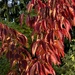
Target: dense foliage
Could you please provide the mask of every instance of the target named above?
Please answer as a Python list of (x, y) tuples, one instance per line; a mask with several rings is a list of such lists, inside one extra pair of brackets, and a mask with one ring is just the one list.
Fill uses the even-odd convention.
[[(30, 1), (27, 7), (28, 9), (28, 15), (26, 21), (27, 25), (33, 29), (31, 39), (32, 37), (32, 44), (30, 50), (28, 51), (28, 43), (27, 37), (15, 30), (10, 28), (5, 25), (1, 23), (0, 24), (0, 39), (1, 43), (0, 54), (1, 55), (5, 54), (9, 60), (11, 65), (12, 70), (7, 74), (10, 75), (12, 74), (15, 75), (19, 74), (22, 75), (46, 75), (50, 74), (55, 75), (55, 72), (52, 66), (52, 64), (56, 65), (60, 65), (61, 63), (61, 58), (64, 57), (64, 39), (65, 37), (69, 38), (70, 41), (71, 39), (71, 37), (69, 32), (75, 24), (75, 9), (74, 11), (75, 4), (74, 0), (56, 0), (51, 1), (51, 0), (44, 1), (38, 0), (31, 0), (31, 3)], [(36, 15), (32, 16), (30, 16), (30, 12), (32, 8), (33, 6), (35, 11), (36, 11)], [(20, 22), (22, 25), (23, 17), (23, 13), (20, 18)], [(13, 68), (16, 64), (17, 65), (17, 69), (13, 69)]]
[[(45, 1), (37, 0), (38, 1), (34, 0), (30, 0), (32, 1), (28, 4), (27, 9), (28, 7), (28, 11), (30, 14), (31, 9), (34, 7), (35, 10), (37, 15), (32, 17), (29, 14), (27, 18), (27, 23), (32, 29), (33, 27), (32, 39), (34, 42), (34, 35), (37, 34), (37, 37), (35, 42), (33, 43), (32, 48), (32, 55), (38, 59), (39, 60), (41, 60), (48, 64), (49, 65), (47, 66), (51, 66), (53, 61), (54, 65), (55, 64), (59, 65), (61, 62), (61, 57), (64, 57), (64, 46), (63, 41), (64, 43), (64, 37), (70, 38), (68, 39), (71, 40), (71, 38), (70, 33), (69, 33), (72, 28), (72, 25), (75, 25), (75, 9), (74, 11), (75, 4), (74, 6), (75, 2), (72, 0), (52, 0), (54, 1), (49, 0)], [(43, 70), (45, 71), (44, 73), (42, 68), (42, 74), (46, 74), (46, 75), (50, 73), (51, 74), (55, 75), (54, 71), (53, 70), (51, 67), (49, 68), (52, 69), (51, 71), (48, 71), (48, 68), (46, 72), (46, 69)], [(37, 60), (37, 64), (40, 68), (42, 67), (38, 65), (38, 61)], [(43, 68), (46, 68), (44, 64), (43, 67)], [(38, 74), (41, 75), (41, 72)], [(35, 67), (36, 69), (36, 66)]]

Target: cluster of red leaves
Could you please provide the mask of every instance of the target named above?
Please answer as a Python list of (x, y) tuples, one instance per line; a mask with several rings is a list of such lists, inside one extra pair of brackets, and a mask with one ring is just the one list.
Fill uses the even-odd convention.
[[(33, 41), (32, 48), (32, 54), (35, 58), (36, 57), (37, 62), (39, 61), (40, 61), (40, 68), (38, 64), (39, 63), (36, 63), (38, 66), (38, 75), (46, 75), (50, 74), (55, 75), (55, 73), (52, 67), (52, 63), (57, 64), (57, 65), (61, 64), (61, 60), (60, 62), (61, 57), (64, 57), (64, 37), (70, 38), (68, 39), (71, 40), (71, 38), (70, 33), (69, 33), (72, 28), (72, 26), (75, 26), (75, 0), (31, 0), (28, 5), (27, 7), (28, 11), (28, 13), (32, 10), (33, 7), (36, 14), (36, 16), (31, 16), (28, 14), (27, 21), (26, 21), (28, 26), (32, 28), (33, 30), (32, 35), (32, 39), (34, 42)], [(33, 63), (32, 69), (33, 67), (34, 69), (34, 74), (31, 75), (35, 75), (35, 73), (37, 70), (37, 68), (35, 72), (36, 65), (35, 67)], [(35, 33), (37, 37), (36, 40), (35, 42), (34, 39)], [(46, 64), (43, 64), (43, 67), (42, 64), (43, 61)], [(40, 72), (39, 73), (39, 68), (42, 71)], [(48, 67), (46, 67), (46, 65), (44, 65), (47, 64)]]
[[(64, 52), (64, 37), (70, 38), (68, 39), (71, 40), (71, 37), (69, 32), (73, 25), (74, 27), (75, 25), (75, 1), (73, 0), (31, 0), (28, 5), (27, 8), (28, 8), (28, 12), (30, 12), (34, 6), (35, 13), (36, 11), (36, 16), (31, 17), (29, 14), (26, 20), (26, 22), (29, 27), (33, 28), (32, 37), (31, 35), (32, 39), (31, 52), (30, 54), (26, 48), (27, 40), (26, 36), (25, 36), (17, 31), (8, 27), (7, 26), (0, 23), (0, 41), (2, 42), (0, 50), (0, 55), (4, 54), (4, 52), (9, 60), (10, 60), (12, 70), (7, 74), (10, 75), (18, 75), (17, 71), (14, 69), (13, 71), (13, 67), (16, 65), (18, 65), (18, 71), (20, 74), (21, 75), (46, 75), (50, 74), (55, 75), (55, 72), (53, 68), (52, 69), (52, 64), (59, 65), (61, 64), (61, 57), (64, 57), (65, 53)], [(24, 14), (23, 13), (20, 17), (20, 22), (22, 26), (22, 24), (23, 18)], [(34, 40), (35, 35), (36, 33), (36, 37)]]
[[(24, 45), (26, 48), (27, 42), (27, 37), (15, 30), (10, 28), (5, 25), (1, 23), (0, 24), (0, 43), (1, 41), (0, 48), (0, 56), (4, 54), (5, 54), (8, 59), (9, 59), (11, 66), (12, 69), (15, 65), (18, 65), (19, 68), (17, 69), (21, 72), (19, 73), (23, 73), (24, 69), (26, 69), (28, 61), (29, 63), (31, 59), (31, 56), (27, 50), (27, 49), (24, 48)], [(16, 74), (17, 70), (15, 73), (15, 69), (13, 72), (11, 68), (11, 71), (7, 74), (9, 75), (13, 75), (11, 74), (16, 75), (18, 74)]]

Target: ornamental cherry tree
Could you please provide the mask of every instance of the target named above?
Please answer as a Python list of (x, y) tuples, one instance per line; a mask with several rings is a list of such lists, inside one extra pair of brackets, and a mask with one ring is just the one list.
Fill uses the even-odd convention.
[[(28, 14), (26, 19), (26, 23), (29, 27), (33, 29), (31, 37), (32, 39), (32, 43), (30, 51), (27, 50), (27, 43), (28, 41), (26, 36), (13, 29), (10, 28), (0, 23), (0, 41), (2, 41), (2, 44), (0, 50), (0, 54), (1, 56), (4, 52), (5, 53), (11, 64), (11, 71), (7, 74), (10, 75), (18, 75), (18, 73), (21, 75), (52, 75), (56, 75), (56, 74), (52, 66), (52, 64), (56, 65), (60, 65), (61, 63), (61, 58), (65, 56), (64, 49), (64, 39), (65, 37), (71, 40), (70, 31), (71, 29), (72, 31), (72, 26), (75, 26), (75, 0), (32, 0), (28, 3), (27, 8)], [(31, 16), (30, 13), (32, 10), (33, 8), (36, 14), (37, 15)], [(20, 24), (22, 24), (24, 14), (23, 14), (21, 15), (20, 16)], [(18, 65), (18, 72), (17, 70), (17, 69), (13, 69), (13, 66), (17, 65)]]

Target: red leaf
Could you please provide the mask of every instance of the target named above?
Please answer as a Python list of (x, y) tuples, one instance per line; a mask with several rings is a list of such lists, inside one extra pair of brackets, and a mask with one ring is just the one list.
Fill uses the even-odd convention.
[(38, 3), (42, 9), (43, 7), (44, 9), (45, 5), (41, 0), (38, 0)]
[(33, 43), (32, 48), (32, 54), (34, 57), (39, 44), (39, 41), (35, 41), (37, 42)]
[(46, 21), (44, 19), (42, 22), (42, 29), (43, 27), (46, 32), (47, 30)]
[(16, 38), (17, 34), (17, 31), (11, 28), (9, 30), (10, 35), (14, 37), (15, 36)]
[(39, 45), (36, 52), (36, 57), (39, 59), (43, 59), (43, 57), (46, 51), (45, 50), (41, 44), (39, 44)]
[(40, 34), (41, 30), (41, 23), (36, 23), (33, 28), (34, 28), (35, 33), (36, 33)]
[(58, 40), (58, 39), (63, 41), (63, 35), (61, 31), (59, 30), (54, 30), (53, 34), (53, 38), (54, 40)]
[(41, 44), (44, 51), (46, 51), (47, 47), (46, 43), (47, 44), (44, 40), (41, 40), (40, 43)]
[(73, 19), (71, 22), (72, 25), (75, 26), (75, 15)]
[(56, 75), (54, 70), (51, 65), (45, 63), (44, 65), (45, 67), (46, 75), (50, 74), (55, 75)]
[(30, 69), (30, 75), (35, 75), (36, 71), (36, 62), (35, 65), (34, 63)]
[(25, 46), (26, 46), (27, 42), (27, 37), (22, 34), (18, 34), (17, 37), (18, 42)]
[(20, 16), (20, 21), (19, 19), (20, 23), (21, 28), (23, 23), (24, 18), (24, 14), (22, 13)]
[(11, 42), (9, 46), (10, 50), (14, 51), (15, 50), (15, 46), (14, 43)]
[(72, 3), (74, 7), (75, 5), (75, 0), (72, 0)]
[(55, 18), (56, 14), (56, 8), (54, 8), (53, 11), (53, 18)]
[(60, 60), (59, 62), (55, 54), (52, 52), (50, 56), (51, 58), (51, 62), (53, 62), (56, 66), (56, 64), (59, 65), (60, 64)]
[(75, 13), (73, 8), (71, 7), (69, 7), (69, 11), (74, 17), (75, 15)]
[(32, 9), (34, 5), (30, 2), (29, 2), (27, 6), (27, 10), (29, 13)]
[(57, 49), (57, 50), (60, 54), (60, 56), (61, 54), (63, 58), (65, 54), (64, 53), (64, 46), (62, 42), (63, 41), (58, 41), (57, 39), (54, 43), (54, 45)]
[(35, 0), (31, 0), (31, 3), (34, 4), (35, 4)]
[(46, 75), (45, 66), (41, 63), (40, 62), (40, 66), (41, 72), (40, 70), (40, 75)]
[(7, 75), (19, 75), (14, 71), (9, 71)]
[(47, 38), (47, 40), (48, 42), (53, 41), (53, 30), (52, 30), (48, 33)]
[(9, 32), (7, 31), (9, 31), (7, 26), (5, 24), (5, 27), (2, 23), (1, 26), (2, 24), (1, 28), (2, 26), (1, 31), (1, 33), (0, 31), (3, 42), (5, 40), (7, 35), (8, 35)]

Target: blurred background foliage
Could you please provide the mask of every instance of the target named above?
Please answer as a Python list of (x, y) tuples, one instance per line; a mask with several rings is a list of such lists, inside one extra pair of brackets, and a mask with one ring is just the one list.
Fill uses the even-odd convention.
[(4, 54), (1, 58), (0, 56), (0, 75), (5, 75), (9, 72), (10, 68), (10, 64), (8, 60), (7, 60), (5, 55)]
[(0, 0), (0, 19), (5, 20), (7, 20), (11, 22), (15, 22), (13, 21), (17, 22), (18, 18), (21, 13), (25, 13), (26, 9), (26, 6), (30, 0)]
[[(30, 38), (32, 31), (33, 30), (29, 28), (25, 23), (25, 21), (22, 26), (22, 28), (19, 23), (19, 18), (20, 14), (24, 13), (26, 18), (27, 13), (26, 12), (26, 7), (28, 3), (30, 0), (0, 0), (0, 22), (1, 22), (16, 30), (17, 30), (22, 33), (28, 37), (29, 44), (29, 48), (30, 48), (31, 42), (31, 38)], [(64, 39), (65, 51), (65, 57), (63, 58), (61, 58), (62, 64), (59, 66), (54, 65), (54, 68), (56, 72), (56, 75), (75, 75), (75, 27), (73, 27), (73, 28), (70, 32), (72, 37), (72, 41), (71, 42), (67, 39), (66, 38)], [(5, 56), (4, 54), (1, 58), (0, 56), (0, 75), (6, 75), (7, 73), (10, 69), (10, 64), (6, 57)], [(35, 15), (34, 11), (34, 9), (31, 13), (32, 16)]]

